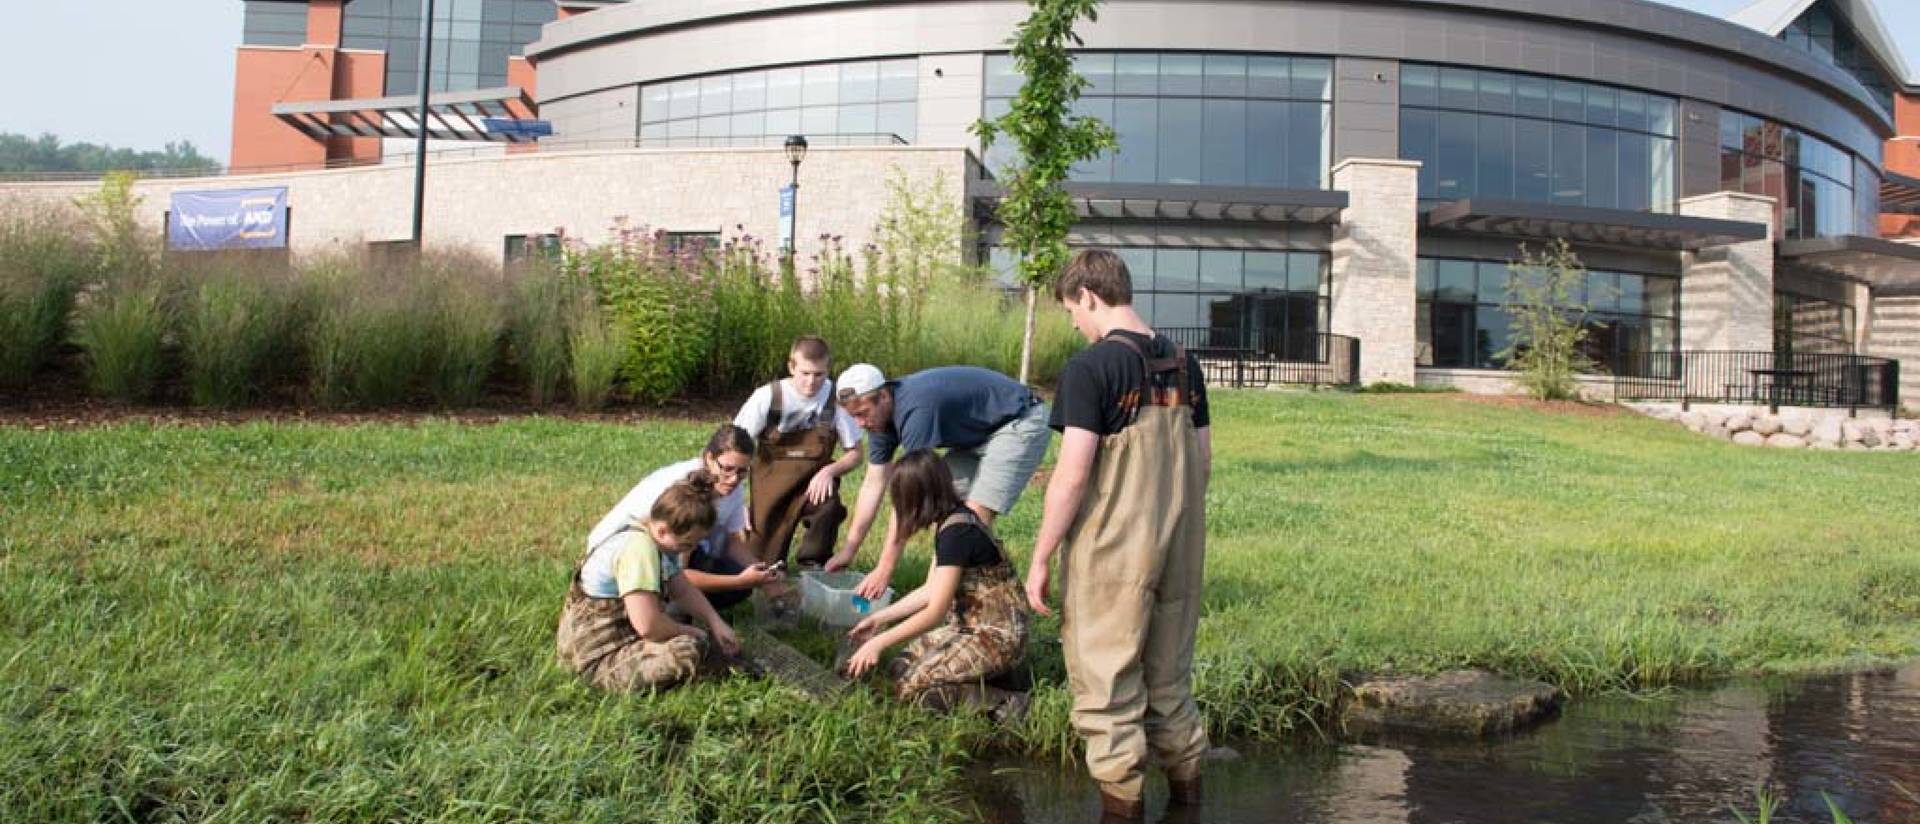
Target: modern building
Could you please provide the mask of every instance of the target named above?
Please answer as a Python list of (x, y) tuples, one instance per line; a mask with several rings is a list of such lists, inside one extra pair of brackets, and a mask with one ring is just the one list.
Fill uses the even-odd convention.
[[(1131, 263), (1141, 306), (1157, 326), (1189, 330), (1195, 346), (1255, 351), (1287, 362), (1325, 360), (1331, 344), (1356, 340), (1363, 380), (1505, 388), (1507, 264), (1522, 245), (1567, 238), (1591, 272), (1574, 299), (1593, 312), (1589, 352), (1609, 372), (1662, 379), (1692, 370), (1646, 353), (1739, 351), (1764, 358), (1710, 379), (1731, 397), (1835, 401), (1797, 389), (1799, 354), (1847, 357), (1842, 394), (1892, 375), (1872, 358), (1909, 359), (1904, 397), (1920, 400), (1920, 247), (1891, 240), (1920, 233), (1920, 84), (1869, 0), (1761, 0), (1727, 20), (1640, 0), (1111, 0), (1082, 32), (1078, 66), (1090, 82), (1079, 110), (1114, 125), (1119, 149), (1074, 169), (1075, 245), (1114, 248)], [(449, 28), (432, 77), (450, 100), (533, 106), (554, 132), (539, 144), (432, 163), (426, 241), (511, 251), (554, 226), (589, 235), (614, 220), (698, 235), (774, 237), (781, 220), (776, 193), (792, 173), (778, 146), (789, 134), (809, 137), (796, 234), (803, 255), (826, 233), (864, 242), (894, 172), (921, 183), (937, 179), (980, 228), (982, 258), (1004, 265), (993, 215), (1005, 148), (983, 149), (969, 125), (1006, 110), (1020, 86), (1005, 43), (1028, 7), (1018, 0), (647, 0), (622, 3), (533, 0), (437, 0)], [(408, 134), (404, 97), (419, 84), (416, 0), (250, 0), (236, 99), (234, 166), (374, 160), (384, 136)], [(402, 167), (367, 167), (148, 184), (157, 202), (174, 189), (284, 184), (289, 190), (294, 250), (405, 237), (410, 177)], [(487, 136), (446, 123), (434, 136), (471, 141)]]

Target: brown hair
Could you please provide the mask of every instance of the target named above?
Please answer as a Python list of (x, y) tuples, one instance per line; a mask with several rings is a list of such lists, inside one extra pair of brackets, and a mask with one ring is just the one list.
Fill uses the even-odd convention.
[(1077, 253), (1066, 266), (1056, 280), (1054, 290), (1056, 300), (1063, 303), (1084, 291), (1092, 293), (1107, 305), (1116, 307), (1131, 305), (1133, 296), (1130, 273), (1124, 261), (1117, 255), (1107, 250), (1087, 249)]
[(713, 499), (715, 482), (711, 475), (703, 470), (695, 470), (682, 480), (670, 486), (654, 502), (648, 515), (651, 522), (665, 525), (676, 538), (688, 538), (697, 533), (709, 533), (714, 527), (717, 515)]
[(754, 441), (748, 431), (729, 423), (720, 426), (710, 437), (704, 450), (705, 455), (716, 458), (725, 453), (734, 452), (747, 455), (753, 455), (755, 451)]
[(965, 504), (955, 490), (953, 477), (945, 461), (931, 449), (920, 449), (907, 454), (895, 461), (889, 483), (889, 490), (903, 538), (925, 528), (934, 527)]
[(795, 340), (790, 350), (790, 357), (795, 357), (806, 360), (831, 365), (831, 351), (829, 345), (823, 338), (812, 335), (804, 335)]

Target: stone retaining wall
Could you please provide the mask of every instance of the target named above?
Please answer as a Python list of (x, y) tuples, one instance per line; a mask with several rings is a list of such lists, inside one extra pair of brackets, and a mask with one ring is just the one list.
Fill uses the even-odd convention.
[(1920, 420), (1890, 418), (1883, 413), (1862, 413), (1856, 418), (1844, 410), (1789, 409), (1773, 415), (1764, 407), (1697, 406), (1684, 412), (1678, 404), (1626, 404), (1629, 408), (1655, 418), (1681, 424), (1689, 430), (1742, 445), (1784, 448), (1913, 451), (1920, 447)]

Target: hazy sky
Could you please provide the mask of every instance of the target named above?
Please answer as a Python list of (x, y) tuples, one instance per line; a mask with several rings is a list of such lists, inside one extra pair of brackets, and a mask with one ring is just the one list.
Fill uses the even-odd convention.
[[(225, 160), (229, 152), (234, 62), (241, 31), (242, 0), (37, 0), (33, 2), (8, 2), (9, 34), (0, 50), (0, 77), (12, 78), (0, 113), (0, 131), (31, 134), (52, 133), (68, 141), (86, 141), (140, 149), (156, 149), (169, 141), (190, 140), (205, 154)], [(1896, 34), (1908, 64), (1920, 66), (1920, 15), (1892, 12), (1917, 0), (1874, 0)], [(1675, 5), (1719, 16), (1745, 5), (1748, 0), (1660, 0)]]

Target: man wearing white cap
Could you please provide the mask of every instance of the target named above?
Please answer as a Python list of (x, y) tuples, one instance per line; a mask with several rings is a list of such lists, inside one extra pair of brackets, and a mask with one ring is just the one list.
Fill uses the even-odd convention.
[[(967, 366), (938, 367), (889, 382), (877, 367), (860, 363), (844, 371), (835, 383), (840, 404), (868, 433), (868, 465), (843, 549), (825, 565), (830, 572), (851, 565), (881, 506), (895, 455), (923, 449), (947, 448), (946, 459), (967, 506), (987, 525), (1014, 506), (1045, 454), (1051, 434), (1047, 425), (1048, 407), (1027, 387), (993, 370)], [(904, 546), (896, 524), (890, 520), (880, 561), (856, 590), (871, 599), (884, 594)]]

